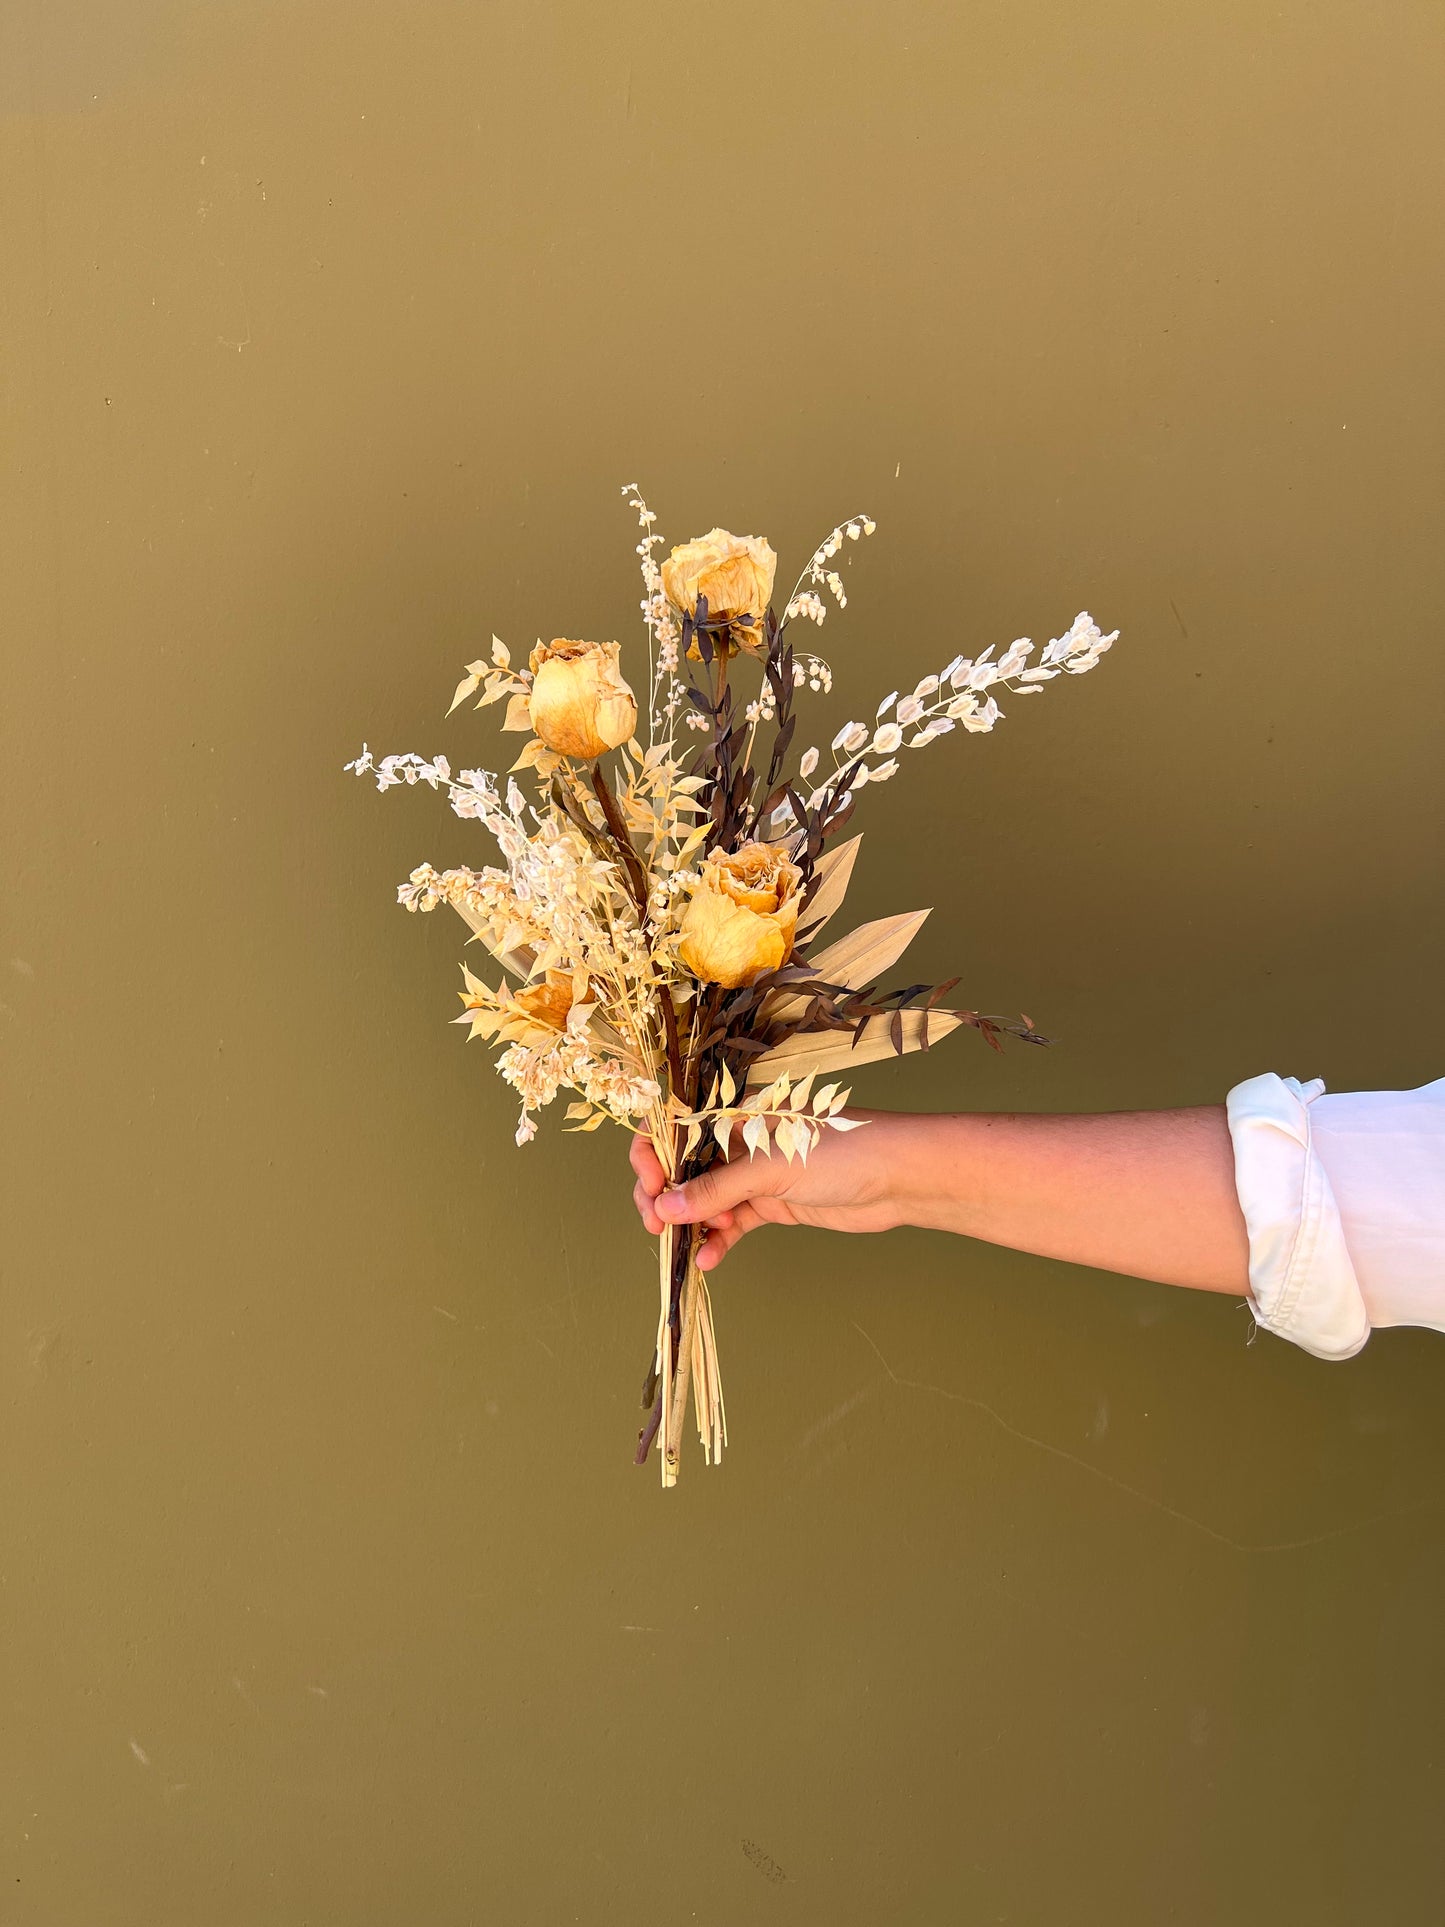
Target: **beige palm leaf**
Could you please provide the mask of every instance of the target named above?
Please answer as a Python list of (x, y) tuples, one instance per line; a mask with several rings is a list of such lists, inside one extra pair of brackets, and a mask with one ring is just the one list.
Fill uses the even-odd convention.
[(862, 838), (861, 833), (821, 857), (815, 866), (813, 886), (800, 920), (805, 931), (814, 936), (821, 930), (841, 906), (848, 888)]
[[(808, 960), (807, 968), (817, 979), (856, 991), (874, 982), (901, 957), (931, 911), (927, 909), (868, 922)], [(760, 1015), (765, 1024), (790, 1021), (802, 1015), (809, 1001), (809, 994), (780, 990), (765, 1000)]]
[(910, 1009), (868, 1018), (856, 1043), (850, 1030), (827, 1030), (796, 1033), (750, 1061), (745, 1088), (750, 1093), (765, 1086), (783, 1072), (797, 1079), (810, 1072), (820, 1074), (849, 1069), (899, 1054), (893, 1036), (895, 1022), (901, 1020), (902, 1055), (935, 1043), (961, 1026), (965, 1020), (951, 1011)]

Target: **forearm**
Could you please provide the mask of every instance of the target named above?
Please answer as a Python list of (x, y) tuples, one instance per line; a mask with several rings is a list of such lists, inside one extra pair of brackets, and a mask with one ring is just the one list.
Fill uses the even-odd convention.
[(953, 1115), (874, 1118), (868, 1129), (887, 1167), (887, 1185), (900, 1222), (949, 1231), (1033, 1253), (1181, 1286), (1244, 1295), (1248, 1284), (1248, 1238), (1235, 1190), (1232, 1142), (1222, 1106), (1161, 1111), (1086, 1115)]

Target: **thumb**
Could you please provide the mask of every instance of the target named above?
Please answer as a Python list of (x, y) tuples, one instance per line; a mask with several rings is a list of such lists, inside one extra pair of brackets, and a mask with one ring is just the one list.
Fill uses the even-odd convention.
[(670, 1223), (699, 1223), (764, 1190), (747, 1157), (719, 1163), (682, 1185), (664, 1190), (656, 1200), (655, 1208), (659, 1216)]

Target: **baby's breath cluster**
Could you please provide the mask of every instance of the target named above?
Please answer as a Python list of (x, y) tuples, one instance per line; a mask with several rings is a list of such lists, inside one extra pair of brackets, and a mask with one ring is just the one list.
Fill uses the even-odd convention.
[[(536, 1134), (529, 1114), (566, 1086), (579, 1092), (589, 1112), (630, 1124), (656, 1106), (662, 1090), (653, 1072), (657, 1051), (648, 1017), (657, 955), (666, 953), (645, 925), (616, 867), (584, 829), (561, 814), (530, 809), (514, 779), (503, 796), (490, 772), (465, 771), (453, 780), (445, 757), (393, 756), (374, 763), (366, 749), (347, 769), (374, 777), (380, 789), (407, 782), (447, 788), (456, 814), (483, 822), (499, 845), (506, 867), (436, 869), (423, 863), (398, 890), (398, 901), (412, 912), (428, 912), (445, 903), (456, 909), (492, 954), (530, 980), (557, 970), (579, 973), (590, 989), (586, 1000), (564, 1005), (561, 1025), (554, 1021), (555, 1002), (545, 1007), (528, 1034), (512, 1042), (498, 1068), (524, 1099), (520, 1143)], [(506, 1014), (516, 1003), (467, 974), (466, 1009)], [(490, 1036), (498, 1030), (472, 1022), (471, 1036)]]
[(656, 532), (656, 519), (635, 483), (624, 486), (621, 492), (637, 515), (644, 536), (637, 546), (645, 592), (640, 606), (650, 642), (650, 742), (654, 744), (663, 736), (669, 735), (686, 693), (678, 674), (679, 624), (663, 588), (661, 573), (654, 551), (665, 539)]
[[(830, 665), (821, 657), (807, 654), (795, 657), (792, 667), (792, 687), (799, 692), (806, 687), (812, 693), (830, 693), (833, 685), (833, 673)], [(756, 698), (746, 705), (744, 713), (747, 722), (753, 725), (775, 721), (777, 713), (777, 698), (772, 684), (765, 681)]]

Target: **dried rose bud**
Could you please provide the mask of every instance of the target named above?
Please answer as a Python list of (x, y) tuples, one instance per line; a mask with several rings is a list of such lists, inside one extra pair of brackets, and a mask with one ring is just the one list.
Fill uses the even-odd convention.
[(567, 1028), (577, 993), (577, 982), (572, 972), (549, 970), (541, 981), (514, 992), (507, 985), (495, 991), (469, 977), (470, 989), (462, 994), (463, 1009), (471, 1014), (472, 1034), (518, 1044), (532, 1050), (549, 1048)]
[(681, 921), (679, 954), (686, 968), (698, 979), (730, 988), (752, 983), (765, 972), (779, 969), (791, 956), (799, 909), (802, 873), (779, 846), (750, 842), (733, 854), (713, 855), (705, 863)]
[[(727, 621), (731, 626), (720, 646), (760, 653), (765, 645), (764, 617), (772, 596), (777, 557), (765, 538), (735, 536), (716, 527), (706, 535), (674, 548), (661, 568), (662, 586), (669, 602), (684, 615), (694, 614), (700, 597), (705, 598), (709, 623)], [(696, 660), (700, 654), (694, 641), (688, 652)]]
[(535, 647), (529, 659), (534, 676), (529, 701), (531, 726), (546, 747), (565, 756), (589, 761), (627, 741), (635, 731), (639, 711), (632, 691), (620, 673), (620, 645), (558, 639)]
[(542, 983), (517, 991), (511, 998), (512, 1007), (533, 1027), (555, 1032), (565, 1031), (573, 1000), (573, 981), (569, 972), (549, 971)]

